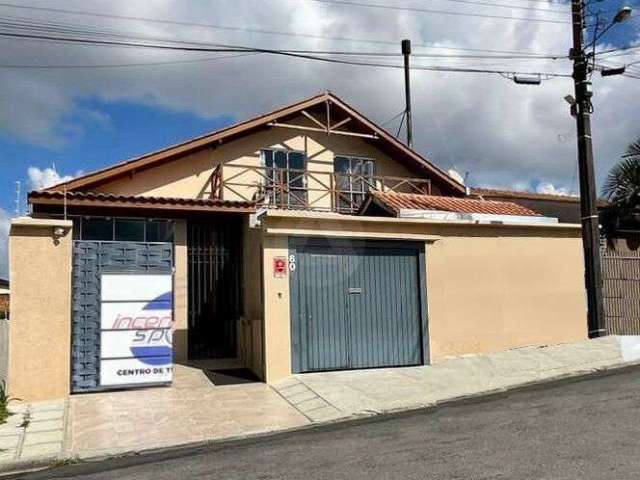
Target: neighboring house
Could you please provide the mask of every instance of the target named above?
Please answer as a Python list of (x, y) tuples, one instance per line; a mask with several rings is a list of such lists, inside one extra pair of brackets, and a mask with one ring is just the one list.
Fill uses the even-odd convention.
[[(529, 192), (476, 188), (472, 188), (470, 194), (476, 198), (488, 200), (507, 201), (512, 202), (535, 211), (543, 215), (555, 218), (561, 223), (581, 224), (580, 201), (580, 196), (542, 194)], [(625, 228), (618, 228), (614, 234), (608, 234), (603, 230), (603, 236), (607, 236), (607, 247), (611, 250), (622, 251), (637, 251), (640, 247), (640, 228), (636, 228), (632, 225), (626, 225)], [(598, 209), (601, 216), (609, 204), (605, 199), (598, 199)]]
[[(485, 200), (506, 201), (515, 203), (535, 211), (542, 215), (557, 218), (559, 223), (568, 223), (581, 224), (580, 201), (580, 197), (572, 195), (544, 194), (540, 193), (482, 188), (472, 188), (471, 195)], [(599, 198), (598, 203), (599, 210), (607, 206), (607, 201)]]
[[(236, 357), (268, 384), (297, 373), (326, 370), (424, 365), (455, 355), (495, 351), (526, 345), (560, 343), (586, 338), (582, 255), (579, 226), (558, 224), (512, 202), (490, 202), (468, 197), (464, 186), (331, 93), (327, 92), (201, 137), (29, 194), (32, 217), (13, 220), (10, 236), (13, 299), (9, 383), (11, 395), (27, 399), (53, 398), (79, 392), (171, 382), (171, 364), (195, 359)], [(395, 206), (410, 199), (414, 202), (409, 217)]]
[(531, 209), (543, 215), (557, 218), (560, 223), (567, 223), (580, 224), (580, 197), (569, 195), (543, 194), (539, 193), (481, 188), (472, 188), (471, 193), (476, 197), (488, 200), (507, 201), (515, 203)]
[(10, 309), (10, 296), (9, 281), (5, 279), (0, 279), (0, 318), (8, 318)]

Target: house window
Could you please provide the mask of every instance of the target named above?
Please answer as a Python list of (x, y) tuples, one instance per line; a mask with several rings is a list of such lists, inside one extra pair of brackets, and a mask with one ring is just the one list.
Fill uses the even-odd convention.
[(147, 242), (173, 242), (174, 238), (174, 226), (173, 222), (164, 220), (149, 220), (146, 224), (146, 235), (145, 237)]
[(174, 221), (161, 219), (122, 218), (102, 217), (88, 217), (72, 216), (74, 228), (74, 239), (79, 240), (108, 241), (153, 242), (174, 242)]
[(111, 218), (93, 217), (88, 217), (83, 219), (82, 224), (82, 228), (81, 239), (84, 240), (107, 241), (113, 240), (113, 222)]
[(144, 220), (117, 218), (115, 221), (115, 232), (114, 241), (131, 241), (142, 242), (145, 238), (145, 224)]
[(306, 206), (307, 202), (307, 193), (305, 173), (306, 163), (306, 157), (304, 153), (295, 151), (283, 150), (262, 150), (264, 165), (266, 169), (266, 190), (270, 203), (279, 206), (290, 208), (298, 208)]
[(345, 156), (336, 156), (334, 160), (334, 165), (336, 192), (336, 206), (338, 211), (347, 212), (352, 212), (358, 209), (370, 189), (375, 186), (374, 180), (375, 168), (375, 164), (373, 160), (365, 158)]

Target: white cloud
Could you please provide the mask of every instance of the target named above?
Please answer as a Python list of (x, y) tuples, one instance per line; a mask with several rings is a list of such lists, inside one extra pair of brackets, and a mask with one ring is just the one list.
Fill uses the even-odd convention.
[(50, 187), (59, 183), (69, 181), (75, 177), (71, 175), (61, 175), (53, 168), (49, 168), (41, 169), (33, 166), (28, 168), (27, 172), (28, 176), (29, 190), (37, 190)]
[[(329, 88), (376, 121), (384, 122), (404, 107), (402, 70), (378, 70), (264, 55), (253, 55), (240, 58), (165, 66), (114, 69), (0, 70), (0, 109), (13, 112), (0, 122), (0, 129), (16, 137), (53, 148), (82, 134), (82, 126), (103, 112), (83, 112), (81, 99), (94, 98), (104, 101), (129, 101), (192, 113), (205, 118), (231, 114), (240, 120)], [(321, 4), (309, 1), (271, 0), (267, 9), (261, 0), (225, 0), (130, 2), (119, 0), (87, 3), (80, 0), (68, 0), (64, 8), (97, 11), (113, 14), (201, 23), (212, 23), (246, 30), (231, 30), (68, 16), (60, 14), (38, 14), (39, 19), (78, 24), (88, 20), (95, 29), (110, 29), (148, 36), (276, 48), (399, 51), (401, 38), (412, 38), (415, 53), (454, 53), (444, 47), (461, 47), (532, 51), (566, 54), (572, 41), (568, 25), (459, 17), (451, 17)], [(414, 70), (412, 74), (415, 147), (442, 167), (470, 171), (470, 182), (479, 185), (548, 182), (561, 189), (571, 186), (576, 159), (575, 140), (566, 141), (566, 134), (576, 130), (563, 97), (573, 90), (571, 79), (556, 78), (536, 87), (516, 85), (498, 75), (458, 74)], [(594, 137), (598, 176), (602, 177), (638, 132), (640, 81), (622, 77), (594, 78), (595, 102)], [(212, 58), (217, 54), (167, 52), (146, 49), (75, 46), (27, 41), (3, 40), (3, 63), (74, 64), (141, 63)], [(413, 65), (449, 65), (568, 73), (571, 69), (569, 60), (433, 59), (414, 57)], [(550, 17), (540, 12), (503, 9), (501, 15)], [(366, 39), (393, 44), (321, 40), (317, 36)], [(251, 33), (246, 28), (298, 33), (296, 37)], [(566, 15), (552, 15), (570, 20), (568, 3), (550, 2), (555, 10), (566, 9)], [(417, 44), (440, 45), (442, 50), (422, 50)], [(6, 14), (27, 15), (26, 11), (8, 10)]]
[(536, 193), (546, 194), (561, 195), (565, 196), (570, 195), (569, 188), (565, 188), (563, 187), (559, 188), (548, 182), (543, 182), (539, 184), (535, 188)]
[(10, 218), (6, 211), (0, 208), (0, 278), (8, 278), (9, 273), (8, 262), (8, 239), (10, 224)]

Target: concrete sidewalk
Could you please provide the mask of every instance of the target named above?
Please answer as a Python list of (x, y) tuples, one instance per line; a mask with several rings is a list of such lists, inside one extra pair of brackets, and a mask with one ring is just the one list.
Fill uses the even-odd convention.
[(15, 413), (0, 429), (0, 472), (46, 466), (57, 462), (93, 459), (274, 433), (319, 424), (432, 406), (452, 400), (486, 394), (539, 382), (554, 380), (632, 364), (640, 361), (640, 337), (607, 337), (578, 343), (545, 347), (527, 347), (493, 354), (458, 357), (431, 366), (318, 373), (296, 375), (273, 386), (257, 383), (215, 386), (200, 369), (176, 365), (173, 387), (71, 396), (69, 400), (10, 406)]

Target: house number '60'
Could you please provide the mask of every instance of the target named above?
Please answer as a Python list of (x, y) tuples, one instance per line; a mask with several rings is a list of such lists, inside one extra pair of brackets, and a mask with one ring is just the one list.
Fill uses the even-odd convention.
[(295, 255), (290, 255), (289, 258), (289, 270), (293, 272), (294, 271), (296, 270), (296, 260)]

